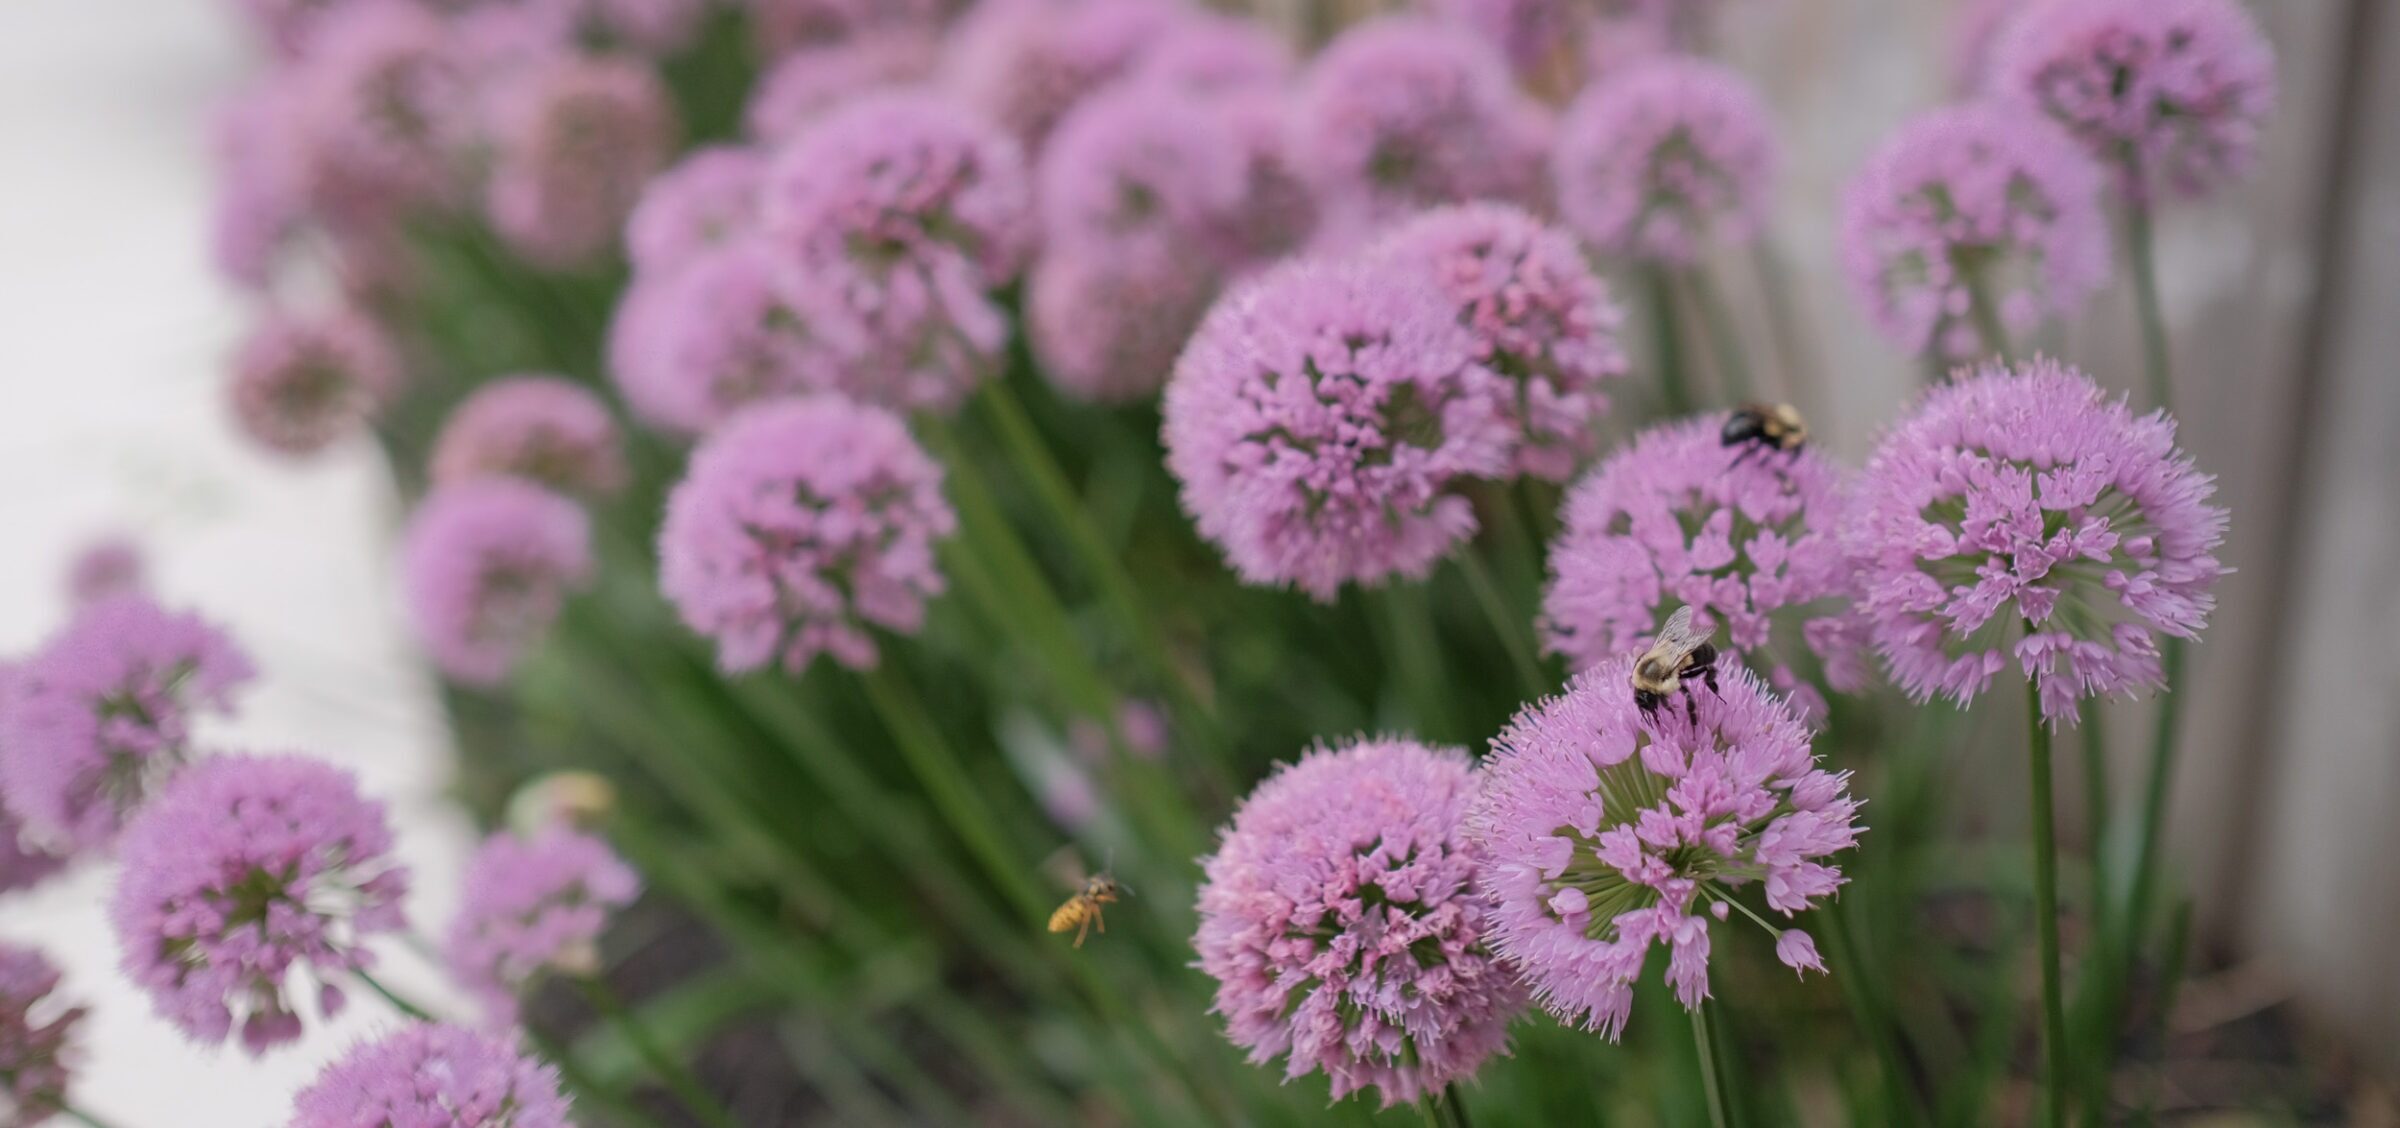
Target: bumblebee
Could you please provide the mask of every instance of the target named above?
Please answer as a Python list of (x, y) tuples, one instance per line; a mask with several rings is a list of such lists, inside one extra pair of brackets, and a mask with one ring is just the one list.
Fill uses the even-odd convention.
[(1074, 946), (1080, 949), (1090, 931), (1106, 932), (1102, 906), (1118, 902), (1128, 890), (1106, 872), (1087, 879), (1083, 887), (1055, 910), (1049, 919), (1047, 928), (1050, 933), (1062, 933), (1070, 929), (1076, 930)]
[[(1679, 607), (1660, 630), (1652, 644), (1633, 664), (1630, 680), (1637, 706), (1649, 716), (1669, 697), (1682, 690), (1686, 679), (1698, 679), (1714, 693), (1717, 689), (1716, 662), (1719, 655), (1708, 636), (1693, 628), (1693, 610), (1688, 606)], [(1696, 704), (1686, 696), (1687, 713), (1696, 721)]]
[(1804, 445), (1808, 436), (1807, 424), (1796, 408), (1788, 404), (1749, 403), (1734, 409), (1720, 432), (1723, 446), (1743, 448), (1731, 465), (1738, 465), (1753, 454), (1774, 451), (1796, 454)]

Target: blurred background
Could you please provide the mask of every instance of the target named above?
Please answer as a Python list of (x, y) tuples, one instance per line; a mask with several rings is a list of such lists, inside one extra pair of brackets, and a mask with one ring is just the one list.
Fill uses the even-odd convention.
[[(2160, 250), (2186, 448), (2219, 479), (2233, 521), (2217, 615), (2198, 654), (2171, 840), (2199, 907), (2207, 956), (2170, 1022), (2171, 1036), (2206, 1040), (2271, 1007), (2298, 1017), (2301, 1040), (2400, 1071), (2400, 888), (2400, 589), (2400, 128), (2400, 7), (2387, 0), (2268, 0), (2253, 5), (2278, 49), (2283, 94), (2257, 170), (2240, 188), (2164, 214)], [(0, 530), (0, 653), (21, 652), (57, 624), (62, 570), (72, 549), (103, 532), (130, 533), (149, 551), (160, 592), (225, 619), (264, 669), (226, 743), (306, 750), (354, 767), (395, 806), (421, 875), (419, 919), (440, 920), (470, 830), (440, 798), (454, 771), (439, 698), (399, 629), (390, 556), (399, 508), (382, 453), (363, 438), (299, 469), (258, 456), (226, 428), (217, 376), (247, 311), (205, 266), (209, 113), (256, 63), (219, 0), (9, 0), (0, 11), (0, 355)], [(1755, 277), (1728, 279), (1752, 339), (1785, 343), (1766, 373), (1817, 412), (1826, 443), (1855, 460), (1916, 382), (1915, 367), (1871, 331), (1836, 279), (1833, 216), (1840, 187), (1892, 125), (1950, 95), (1950, 4), (1908, 0), (1752, 0), (1756, 17), (1733, 21), (1723, 54), (1770, 91), (1791, 159), (1772, 236), (1796, 304), (1774, 309)], [(349, 1031), (263, 1062), (185, 1047), (117, 977), (98, 909), (100, 874), (89, 872), (0, 907), (0, 936), (40, 939), (67, 959), (71, 992), (94, 1003), (87, 1103), (127, 1125), (270, 1123)], [(2063, 347), (2112, 388), (2132, 390), (2139, 372), (2129, 295), (2120, 284), (2073, 327)], [(1350, 17), (1368, 6), (1259, 0), (1262, 12), (1301, 28)], [(2131, 708), (2114, 728), (2125, 781), (2131, 780), (2145, 714)], [(404, 965), (393, 978), (432, 995), (434, 977)]]

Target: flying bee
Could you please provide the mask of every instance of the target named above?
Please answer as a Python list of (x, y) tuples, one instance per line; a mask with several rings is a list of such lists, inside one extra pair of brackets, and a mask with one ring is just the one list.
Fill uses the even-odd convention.
[[(1716, 663), (1719, 651), (1709, 642), (1710, 634), (1694, 629), (1692, 607), (1679, 607), (1662, 627), (1650, 647), (1634, 661), (1630, 679), (1637, 705), (1646, 715), (1653, 714), (1663, 701), (1683, 688), (1685, 679), (1698, 678), (1714, 693), (1717, 689)], [(1687, 714), (1696, 722), (1696, 704), (1686, 695)]]
[(1737, 466), (1753, 454), (1771, 451), (1779, 451), (1796, 455), (1806, 442), (1808, 434), (1806, 423), (1796, 408), (1788, 404), (1749, 403), (1735, 409), (1725, 423), (1721, 432), (1722, 445), (1744, 447), (1731, 464)]
[(1131, 891), (1116, 881), (1111, 874), (1105, 872), (1086, 879), (1083, 887), (1058, 907), (1049, 918), (1047, 928), (1050, 933), (1061, 933), (1073, 928), (1076, 932), (1074, 946), (1080, 949), (1090, 931), (1106, 932), (1102, 906), (1115, 903)]

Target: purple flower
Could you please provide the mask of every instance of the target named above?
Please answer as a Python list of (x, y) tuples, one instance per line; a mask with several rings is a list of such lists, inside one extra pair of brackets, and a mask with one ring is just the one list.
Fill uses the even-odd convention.
[(1241, 145), (1245, 184), (1240, 202), (1225, 219), (1215, 237), (1216, 257), (1239, 272), (1267, 265), (1305, 247), (1316, 235), (1321, 212), (1314, 191), (1301, 176), (1285, 123), (1291, 100), (1282, 90), (1253, 89), (1220, 95), (1215, 102)]
[(519, 995), (536, 976), (553, 970), (572, 976), (591, 976), (600, 970), (598, 941), (614, 912), (631, 903), (640, 890), (639, 877), (602, 840), (571, 829), (554, 827), (525, 838), (506, 832), (489, 837), (468, 862), (463, 883), (462, 904), (445, 940), (444, 959), (454, 976), (477, 997), (493, 1027), (504, 1028), (516, 1022)]
[(692, 151), (647, 183), (628, 218), (625, 236), (627, 255), (636, 271), (653, 277), (668, 274), (711, 250), (752, 234), (758, 227), (758, 195), (767, 160), (758, 150), (728, 146), (712, 146)]
[(1230, 120), (1204, 96), (1166, 83), (1136, 83), (1082, 103), (1062, 119), (1042, 153), (1038, 174), (1043, 238), (1052, 253), (1140, 261), (1187, 270), (1202, 269), (1211, 236), (1222, 229), (1243, 202), (1248, 184), (1244, 145)]
[(1165, 395), (1163, 431), (1169, 467), (1181, 483), (1183, 505), (1247, 583), (1294, 585), (1320, 601), (1330, 601), (1343, 583), (1377, 584), (1393, 576), (1420, 578), (1477, 527), (1471, 503), (1457, 491), (1466, 479), (1506, 477), (1516, 443), (1500, 379), (1476, 361), (1476, 342), (1431, 282), (1364, 263), (1295, 263), (1278, 268), (1228, 295), (1211, 311), (1178, 361)]
[(1627, 375), (1628, 365), (1616, 337), (1623, 316), (1573, 237), (1508, 204), (1473, 204), (1429, 211), (1386, 235), (1374, 251), (1398, 268), (1419, 272), (1434, 281), (1476, 341), (1477, 361), (1510, 384), (1507, 404), (1519, 441), (1514, 460), (1518, 471), (1563, 482), (1596, 447), (1595, 423), (1608, 407), (1601, 383)]
[(140, 545), (129, 536), (119, 533), (106, 533), (84, 544), (70, 561), (65, 582), (66, 594), (73, 605), (80, 607), (119, 596), (141, 594), (147, 590), (147, 563)]
[(1562, 220), (1594, 245), (1610, 253), (1682, 266), (1695, 261), (1712, 245), (1747, 242), (1765, 222), (1780, 156), (1765, 104), (1746, 80), (1721, 65), (1667, 56), (1639, 63), (1586, 89), (1564, 113), (1553, 155), (1554, 187)]
[(1216, 853), (1204, 860), (1196, 944), (1200, 969), (1218, 981), (1213, 1011), (1225, 1019), (1228, 1037), (1257, 1065), (1283, 1054), (1287, 1080), (1322, 1069), (1335, 1099), (1372, 1086), (1386, 1107), (1412, 1102), (1474, 1074), (1489, 1057), (1506, 1049), (1506, 1027), (1523, 1005), (1523, 992), (1488, 949), (1489, 920), (1471, 885), (1481, 860), (1462, 823), (1480, 783), (1471, 758), (1461, 749), (1432, 747), (1406, 739), (1363, 739), (1314, 750), (1261, 783), (1237, 809)]
[(0, 1114), (10, 1114), (9, 1124), (26, 1128), (45, 1122), (65, 1108), (71, 1079), (70, 1063), (75, 1030), (87, 1012), (81, 1007), (68, 1006), (52, 996), (62, 980), (58, 969), (38, 950), (0, 941)]
[(233, 691), (255, 675), (251, 662), (219, 628), (193, 615), (168, 612), (142, 596), (122, 596), (89, 605), (16, 671), (0, 734), (0, 791), (26, 832), (45, 845), (97, 848), (113, 839), (126, 820), (191, 753), (191, 726), (201, 712), (228, 713)]
[(2215, 487), (2174, 444), (2175, 423), (2161, 411), (2138, 417), (2081, 373), (2046, 359), (2014, 366), (1989, 365), (1926, 394), (1914, 411), (1885, 436), (1859, 480), (1846, 533), (1856, 564), (1866, 630), (1898, 683), (1921, 702), (1938, 693), (1966, 705), (2013, 661), (2039, 691), (2043, 714), (2054, 724), (2073, 721), (2081, 699), (2155, 689), (2162, 684), (2157, 635), (2196, 638), (2215, 602), (2210, 590), (2223, 569), (2212, 553), (2223, 537), (2228, 514), (2210, 502)]
[(30, 889), (42, 884), (65, 869), (70, 859), (28, 841), (16, 817), (7, 804), (5, 789), (0, 789), (0, 894)]
[(1847, 796), (1847, 775), (1822, 771), (1811, 751), (1809, 732), (1789, 705), (1739, 666), (1722, 666), (1716, 691), (1694, 683), (1651, 714), (1638, 709), (1629, 683), (1632, 658), (1611, 659), (1573, 679), (1564, 694), (1526, 707), (1497, 739), (1469, 825), (1485, 856), (1478, 883), (1493, 902), (1491, 944), (1517, 967), (1538, 1001), (1557, 1018), (1618, 1039), (1630, 1014), (1634, 983), (1654, 942), (1671, 952), (1666, 977), (1685, 1009), (1697, 1009), (1708, 993), (1712, 916), (1725, 920), (1728, 904), (1776, 934), (1779, 957), (1795, 969), (1813, 966), (1814, 945), (1770, 924), (1740, 896), (1755, 883), (1766, 908), (1789, 917), (1834, 892), (1846, 879), (1826, 858), (1855, 844), (1857, 803)]
[(1038, 151), (1052, 127), (1084, 96), (1134, 69), (1145, 53), (1181, 26), (1187, 14), (1172, 0), (983, 0), (962, 17), (952, 31), (941, 70), (947, 85), (963, 102), (987, 113), (1029, 151)]
[(2136, 200), (2165, 192), (2198, 196), (2246, 170), (2253, 158), (2258, 135), (2277, 98), (2277, 77), (2273, 52), (2253, 17), (2233, 0), (2089, 0), (2036, 5), (2010, 24), (1990, 69), (1993, 90), (2029, 102), (2066, 127), (2088, 150), (2119, 172), (2121, 187)]
[(659, 542), (661, 588), (688, 627), (717, 640), (719, 665), (727, 671), (748, 671), (773, 663), (798, 676), (821, 651), (852, 668), (870, 668), (879, 658), (869, 625), (909, 635), (920, 628), (926, 601), (944, 589), (933, 546), (956, 528), (955, 515), (940, 493), (941, 468), (913, 441), (898, 416), (829, 396), (776, 402), (745, 412), (718, 430), (694, 452), (686, 475), (669, 497)]
[(454, 408), (438, 434), (430, 460), (430, 476), (437, 487), (497, 476), (521, 478), (571, 496), (594, 497), (610, 494), (623, 486), (627, 473), (617, 425), (599, 395), (559, 377), (522, 375), (496, 380), (481, 387)]
[(1442, 18), (1466, 28), (1501, 49), (1513, 66), (1522, 69), (1533, 67), (1575, 30), (1577, 12), (1570, 0), (1432, 0), (1427, 6)]
[(1178, 17), (1170, 34), (1162, 36), (1142, 54), (1127, 80), (1142, 83), (1159, 83), (1205, 94), (1278, 89), (1289, 82), (1297, 68), (1292, 46), (1261, 20), (1213, 11), (1194, 10)]
[(402, 378), (400, 360), (381, 330), (363, 315), (346, 311), (311, 317), (271, 312), (254, 327), (235, 355), (228, 388), (235, 422), (252, 441), (278, 454), (298, 457), (313, 454), (372, 423), (398, 394)]
[(893, 35), (932, 36), (953, 4), (948, 0), (731, 0), (730, 6), (747, 9), (755, 37), (765, 58), (773, 60), (811, 49)]
[[(1546, 648), (1578, 670), (1592, 669), (1642, 648), (1676, 607), (1690, 605), (1702, 630), (1726, 629), (1732, 649), (1746, 652), (1781, 685), (1801, 686), (1786, 665), (1803, 639), (1826, 662), (1828, 680), (1843, 690), (1863, 689), (1864, 673), (1847, 617), (1848, 571), (1839, 539), (1843, 481), (1834, 464), (1812, 446), (1790, 454), (1722, 444), (1723, 412), (1650, 427), (1604, 461), (1573, 487), (1563, 506), (1563, 528), (1549, 555), (1551, 577), (1540, 618)], [(1813, 690), (1803, 690), (1804, 713), (1822, 714)]]
[(292, 1128), (570, 1128), (568, 1101), (561, 1095), (556, 1070), (521, 1052), (510, 1039), (457, 1026), (416, 1023), (353, 1049), (329, 1066), (295, 1098)]
[(2036, 114), (2003, 104), (1980, 104), (1934, 110), (1911, 120), (1877, 150), (1847, 189), (1841, 234), (1844, 263), (1853, 285), (1880, 328), (1897, 343), (1915, 352), (1955, 359), (1990, 353), (2002, 343), (1984, 340), (1973, 311), (1974, 289), (1980, 286), (2002, 326), (2013, 333), (2037, 328), (2045, 314), (2070, 315), (2106, 281), (2109, 269), (2108, 232), (2100, 209), (2101, 173), (2067, 136)]
[(588, 38), (655, 57), (683, 49), (695, 37), (710, 0), (535, 0), (564, 14), (572, 30), (581, 30)]
[(634, 414), (649, 425), (684, 436), (703, 433), (747, 405), (818, 388), (858, 372), (853, 357), (864, 348), (863, 332), (837, 292), (805, 271), (791, 270), (765, 241), (753, 237), (699, 252), (693, 261), (660, 277), (638, 277), (622, 298), (610, 329), (609, 360), (612, 378)]
[(472, 685), (489, 686), (504, 681), (525, 651), (550, 629), (569, 593), (589, 585), (593, 569), (588, 518), (572, 501), (526, 481), (486, 477), (437, 488), (426, 498), (408, 524), (402, 552), (408, 605), (417, 635), (439, 668), (450, 677)]
[(279, 70), (252, 82), (220, 108), (213, 124), (211, 147), (218, 180), (210, 223), (211, 259), (222, 277), (252, 291), (265, 289), (277, 255), (301, 221), (307, 206), (306, 161), (292, 130), (294, 111), (290, 73)]
[(2037, 0), (1966, 0), (1951, 17), (1948, 40), (1951, 90), (1960, 98), (1969, 98), (1988, 85), (1994, 55), (2017, 16), (2036, 5)]
[(755, 86), (744, 115), (749, 135), (766, 144), (790, 142), (830, 111), (864, 93), (910, 85), (928, 77), (933, 71), (938, 45), (932, 36), (920, 30), (894, 30), (798, 49), (782, 57)]
[(474, 110), (472, 75), (444, 18), (409, 0), (358, 0), (328, 9), (311, 34), (290, 88), (291, 128), (302, 149), (308, 196), (314, 209), (323, 213), (371, 211), (379, 213), (446, 202), (460, 185)]
[(402, 931), (407, 872), (391, 856), (393, 841), (382, 804), (361, 798), (351, 773), (299, 756), (232, 756), (210, 758), (187, 769), (127, 827), (121, 845), (122, 869), (110, 908), (126, 975), (150, 995), (156, 1012), (190, 1037), (213, 1045), (230, 1037), (238, 1021), (243, 1044), (252, 1055), (300, 1038), (303, 1024), (291, 1001), (304, 974), (317, 980), (319, 1012), (330, 1019), (344, 1001), (335, 977), (373, 965), (366, 942), (377, 933)]
[(1420, 207), (1485, 198), (1533, 205), (1541, 196), (1540, 155), (1548, 140), (1549, 120), (1541, 106), (1517, 90), (1504, 60), (1488, 45), (1433, 20), (1393, 16), (1364, 23), (1342, 33), (1310, 66), (1291, 116), (1292, 157), (1315, 190), (1342, 240), (1354, 240)]
[(1107, 403), (1128, 402), (1153, 395), (1164, 385), (1180, 351), (1216, 295), (1216, 273), (1201, 265), (1170, 260), (1052, 252), (1037, 262), (1027, 283), (1025, 319), (1030, 344), (1043, 372), (1062, 393), (1077, 399)]
[(493, 154), (484, 207), (493, 229), (513, 250), (535, 265), (556, 270), (583, 265), (613, 246), (647, 181), (671, 159), (679, 127), (667, 90), (653, 69), (631, 58), (584, 56), (564, 52), (540, 62), (512, 81), (496, 98), (489, 116)]

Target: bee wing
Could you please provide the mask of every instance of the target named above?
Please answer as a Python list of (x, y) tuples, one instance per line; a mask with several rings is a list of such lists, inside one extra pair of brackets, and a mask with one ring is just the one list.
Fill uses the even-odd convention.
[(1675, 662), (1707, 642), (1713, 631), (1703, 633), (1693, 626), (1694, 611), (1688, 604), (1677, 608), (1661, 628), (1652, 645), (1652, 651)]

